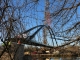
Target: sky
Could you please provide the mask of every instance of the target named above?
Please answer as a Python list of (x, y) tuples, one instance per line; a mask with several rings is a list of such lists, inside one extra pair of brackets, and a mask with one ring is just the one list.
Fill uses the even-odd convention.
[[(21, 21), (25, 27), (25, 30), (27, 30), (35, 26), (39, 25), (43, 25), (44, 24), (45, 16), (45, 0), (39, 0), (39, 2), (37, 3), (32, 1), (37, 1), (35, 0), (27, 0), (26, 2), (23, 0), (11, 0), (11, 1), (13, 5), (13, 7), (16, 7), (14, 12), (15, 15), (13, 16), (17, 19), (20, 14), (21, 18), (20, 19)], [(62, 21), (63, 20), (58, 20), (61, 22), (57, 23), (58, 19), (59, 18), (55, 19), (53, 18), (50, 20), (53, 20), (53, 25), (51, 21), (52, 28), (56, 29), (55, 30), (55, 32), (57, 31), (61, 32), (59, 31), (62, 31), (60, 27), (61, 27)], [(79, 19), (76, 19), (75, 21), (75, 15), (71, 21), (70, 19), (71, 23), (70, 21), (66, 26), (64, 26), (63, 30), (65, 30), (72, 25), (73, 25), (73, 22), (74, 24), (77, 20), (77, 22), (80, 21)], [(42, 30), (36, 35), (35, 40), (36, 38), (38, 42), (40, 39), (41, 43), (43, 41), (41, 41), (43, 37), (43, 33)], [(52, 15), (53, 9), (56, 11), (57, 10), (56, 6), (52, 6), (52, 9), (51, 7), (49, 11)], [(48, 36), (48, 39), (47, 37), (49, 44), (52, 44), (52, 41), (50, 41), (50, 36)], [(79, 18), (80, 16), (80, 8), (79, 6), (78, 10)], [(60, 44), (64, 43), (62, 41), (58, 41), (59, 45)], [(57, 7), (59, 3), (57, 3), (58, 0), (55, 1), (57, 2), (53, 5), (57, 5)], [(29, 4), (24, 7), (21, 7), (24, 6), (24, 4), (26, 4), (27, 3)], [(18, 6), (20, 10), (20, 13), (19, 11), (18, 13), (19, 10), (17, 9), (16, 9)], [(55, 23), (56, 24), (57, 22), (56, 28), (54, 28)], [(36, 30), (35, 28), (35, 30), (30, 33), (32, 33)], [(50, 0), (51, 4), (53, 2)], [(63, 23), (65, 21), (64, 19)], [(55, 39), (54, 42), (55, 44)], [(58, 8), (60, 8), (59, 6)], [(1, 32), (0, 34), (1, 36)], [(28, 2), (29, 1), (31, 2)], [(38, 38), (39, 37), (41, 38)]]

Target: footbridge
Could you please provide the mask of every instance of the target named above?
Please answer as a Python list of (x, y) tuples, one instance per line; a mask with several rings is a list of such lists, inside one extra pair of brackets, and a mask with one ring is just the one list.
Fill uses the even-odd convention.
[[(54, 34), (53, 30), (49, 27), (51, 26), (42, 25), (38, 25), (38, 26), (33, 27), (19, 34), (19, 37), (18, 35), (13, 38), (6, 39), (5, 41), (11, 40), (13, 42), (18, 42), (16, 41), (20, 40), (22, 44), (25, 44), (37, 46), (41, 46), (51, 48), (56, 48), (65, 46), (77, 41), (77, 43), (80, 39), (80, 36), (78, 36), (78, 37), (74, 39), (64, 40), (62, 41), (68, 41), (66, 43), (59, 45), (58, 46), (58, 41), (55, 35)], [(36, 39), (37, 37), (39, 39), (41, 37), (36, 36), (39, 32), (42, 33), (40, 31), (44, 29), (45, 28), (46, 28), (50, 36), (49, 35), (50, 39), (47, 39), (47, 44), (45, 44), (44, 45), (43, 40), (42, 38), (42, 42), (41, 42), (37, 40)], [(50, 44), (49, 41), (51, 41), (51, 45), (48, 44)], [(54, 42), (56, 45), (57, 46), (54, 46)], [(32, 33), (31, 34), (31, 32), (32, 32)], [(35, 38), (35, 39), (34, 39), (34, 38)]]

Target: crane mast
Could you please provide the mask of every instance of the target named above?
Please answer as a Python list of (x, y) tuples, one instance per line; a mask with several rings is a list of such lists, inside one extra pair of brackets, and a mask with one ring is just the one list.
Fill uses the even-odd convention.
[[(50, 17), (49, 4), (49, 0), (45, 0), (45, 16), (44, 25), (49, 25), (50, 27)], [(43, 43), (46, 44), (47, 44), (47, 29), (45, 27), (43, 30)]]

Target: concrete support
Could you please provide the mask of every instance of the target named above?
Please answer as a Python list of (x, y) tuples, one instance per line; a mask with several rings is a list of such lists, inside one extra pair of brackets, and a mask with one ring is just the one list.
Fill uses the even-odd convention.
[(14, 60), (23, 60), (24, 52), (24, 45), (18, 44), (17, 43), (16, 48)]

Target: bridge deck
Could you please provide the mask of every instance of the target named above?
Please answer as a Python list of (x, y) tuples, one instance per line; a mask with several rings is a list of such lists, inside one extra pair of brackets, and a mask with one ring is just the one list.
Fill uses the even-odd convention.
[[(53, 48), (53, 46), (48, 45), (40, 43), (35, 41), (23, 39), (21, 37), (21, 43), (24, 44), (32, 45), (37, 46), (41, 46), (51, 48)], [(17, 39), (15, 38), (11, 38), (12, 43), (13, 42), (17, 42)]]

